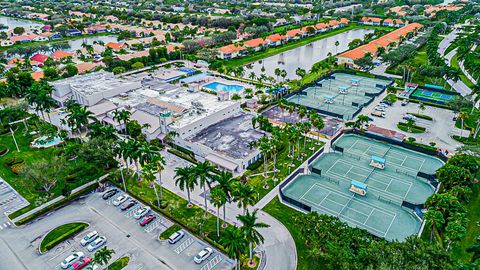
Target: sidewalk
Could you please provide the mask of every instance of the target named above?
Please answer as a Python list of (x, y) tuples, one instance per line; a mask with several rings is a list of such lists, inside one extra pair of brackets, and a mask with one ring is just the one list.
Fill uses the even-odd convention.
[[(63, 195), (61, 195), (25, 213), (11, 220), (14, 224), (15, 223), (29, 216), (34, 214), (39, 211), (65, 198)], [(72, 194), (76, 193), (104, 179), (110, 175), (107, 173), (99, 178), (85, 184), (72, 190)]]

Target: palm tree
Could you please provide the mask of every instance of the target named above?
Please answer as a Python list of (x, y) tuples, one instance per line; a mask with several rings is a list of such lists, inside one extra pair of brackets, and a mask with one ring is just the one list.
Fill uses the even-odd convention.
[(241, 183), (240, 182), (236, 182), (235, 186), (234, 195), (234, 201), (236, 201), (239, 208), (243, 208), (243, 212), (245, 213), (247, 209), (248, 206), (253, 205), (256, 201), (256, 196), (255, 191), (250, 185)]
[(210, 186), (210, 181), (214, 178), (212, 174), (212, 173), (215, 168), (215, 167), (211, 165), (209, 161), (205, 161), (202, 163), (200, 163), (195, 166), (194, 173), (195, 176), (198, 180), (201, 188), (203, 188), (204, 201), (205, 205), (205, 217), (207, 214), (208, 209), (207, 204), (207, 194), (206, 192), (207, 186)]
[(428, 210), (423, 216), (426, 223), (431, 229), (430, 241), (432, 241), (434, 235), (435, 235), (437, 240), (441, 242), (441, 238), (438, 234), (438, 229), (442, 228), (442, 227), (445, 223), (445, 221), (442, 212), (434, 210)]
[(412, 130), (415, 124), (415, 121), (412, 119), (410, 118), (406, 120), (407, 131), (408, 130), (410, 132), (412, 132)]
[(274, 73), (277, 77), (277, 81), (279, 81), (279, 76), (281, 75), (281, 71), (280, 68), (276, 67), (278, 68), (275, 68)]
[(162, 176), (162, 172), (165, 168), (166, 162), (164, 157), (158, 153), (157, 153), (152, 157), (151, 164), (155, 165), (157, 170), (158, 176), (158, 182), (160, 189), (160, 197), (161, 201), (163, 199)]
[(423, 112), (426, 108), (426, 107), (423, 103), (419, 103), (418, 110), (417, 114), (418, 113), (419, 115), (421, 110)]
[(155, 182), (156, 178), (154, 174), (154, 172), (156, 168), (152, 163), (148, 163), (143, 167), (142, 174), (143, 179), (150, 183), (151, 186), (153, 186), (157, 201), (157, 205), (159, 209), (160, 207), (160, 201), (158, 193), (156, 188), (156, 184)]
[(338, 52), (338, 47), (340, 44), (341, 43), (337, 40), (337, 42), (336, 40), (334, 44), (336, 48), (336, 55)]
[(175, 168), (175, 185), (177, 185), (182, 191), (187, 190), (187, 194), (188, 202), (187, 206), (190, 207), (192, 206), (190, 196), (190, 192), (194, 190), (195, 186), (198, 184), (197, 179), (194, 174), (194, 167), (190, 166), (188, 167), (183, 167), (185, 168), (179, 167)]
[(241, 255), (247, 251), (248, 242), (244, 236), (244, 235), (240, 229), (232, 226), (227, 228), (220, 239), (219, 242), (225, 249), (229, 257), (235, 259), (235, 269), (239, 270), (239, 262)]
[(94, 264), (106, 265), (110, 259), (111, 259), (113, 254), (115, 254), (115, 251), (111, 249), (109, 249), (105, 246), (99, 250), (95, 252), (93, 260)]
[[(215, 177), (215, 179), (218, 184), (217, 186), (221, 188), (226, 198), (226, 201), (230, 203), (232, 200), (234, 183), (237, 181), (233, 178), (231, 173), (226, 171), (221, 171), (220, 174)], [(223, 217), (225, 221), (226, 219), (226, 204), (227, 203), (223, 204)]]
[(130, 116), (131, 114), (129, 111), (125, 110), (120, 110), (122, 111), (116, 110), (113, 113), (114, 117), (112, 118), (120, 123), (120, 124), (123, 123), (126, 134), (128, 135), (127, 125), (130, 120)]
[(461, 130), (460, 137), (463, 137), (464, 124), (464, 120), (468, 117), (468, 114), (466, 113), (467, 112), (461, 111), (458, 113), (458, 117), (461, 121)]
[(249, 253), (250, 265), (253, 261), (252, 255), (253, 257), (253, 244), (257, 245), (263, 243), (264, 239), (262, 235), (256, 230), (259, 228), (268, 228), (269, 225), (262, 223), (257, 223), (257, 215), (258, 209), (255, 209), (251, 214), (248, 210), (244, 215), (238, 215), (237, 218), (242, 224), (241, 229), (247, 241), (249, 241)]
[(249, 73), (249, 79), (253, 81), (255, 80), (256, 76), (256, 75), (253, 71)]
[(217, 208), (217, 237), (221, 236), (220, 235), (220, 227), (219, 222), (220, 218), (220, 207), (225, 206), (225, 205), (227, 201), (227, 196), (224, 192), (220, 186), (215, 186), (217, 187), (212, 188), (210, 192), (210, 200), (213, 205)]
[(268, 156), (270, 153), (271, 148), (271, 144), (269, 139), (267, 136), (263, 136), (257, 141), (255, 145), (258, 146), (259, 149), (263, 156), (264, 164), (264, 175), (263, 173), (264, 178), (267, 178), (267, 172), (268, 166), (267, 159), (268, 161)]
[(287, 76), (287, 71), (284, 69), (283, 69), (280, 74), (280, 75), (283, 79), (284, 82), (285, 80), (285, 79)]

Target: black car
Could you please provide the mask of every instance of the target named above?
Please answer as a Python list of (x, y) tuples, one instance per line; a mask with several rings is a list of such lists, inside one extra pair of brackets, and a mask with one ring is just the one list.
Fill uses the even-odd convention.
[(104, 193), (102, 196), (103, 199), (106, 200), (110, 198), (119, 192), (118, 191), (117, 189), (113, 189), (111, 190), (110, 190)]
[(121, 210), (124, 211), (129, 209), (134, 206), (138, 204), (139, 203), (135, 200), (130, 200), (130, 201), (121, 206)]
[(383, 100), (379, 103), (381, 103), (391, 106), (392, 104), (392, 103), (386, 100)]

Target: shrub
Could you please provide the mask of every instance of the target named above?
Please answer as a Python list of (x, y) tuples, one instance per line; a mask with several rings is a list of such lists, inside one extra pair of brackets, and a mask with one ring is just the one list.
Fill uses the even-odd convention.
[(9, 149), (6, 147), (2, 145), (0, 147), (0, 156), (2, 156), (6, 154), (6, 152), (7, 154)]
[(10, 158), (6, 158), (4, 162), (5, 165), (10, 167), (14, 165), (14, 164), (23, 163), (23, 159), (16, 157), (8, 157)]
[(76, 173), (70, 173), (72, 174), (68, 174), (65, 178), (66, 182), (72, 183), (76, 181), (77, 175)]
[(11, 170), (14, 174), (18, 175), (23, 168), (24, 167), (24, 163), (17, 163), (11, 166)]

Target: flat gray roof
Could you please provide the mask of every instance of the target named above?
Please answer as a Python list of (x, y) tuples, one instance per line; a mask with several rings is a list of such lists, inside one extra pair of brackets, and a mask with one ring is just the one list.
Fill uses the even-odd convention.
[(186, 139), (187, 140), (205, 145), (215, 151), (229, 157), (236, 159), (242, 159), (257, 150), (249, 146), (250, 142), (256, 141), (262, 137), (264, 133), (253, 128), (251, 122), (253, 115), (241, 112), (241, 114), (221, 121), (204, 129), (191, 137)]

